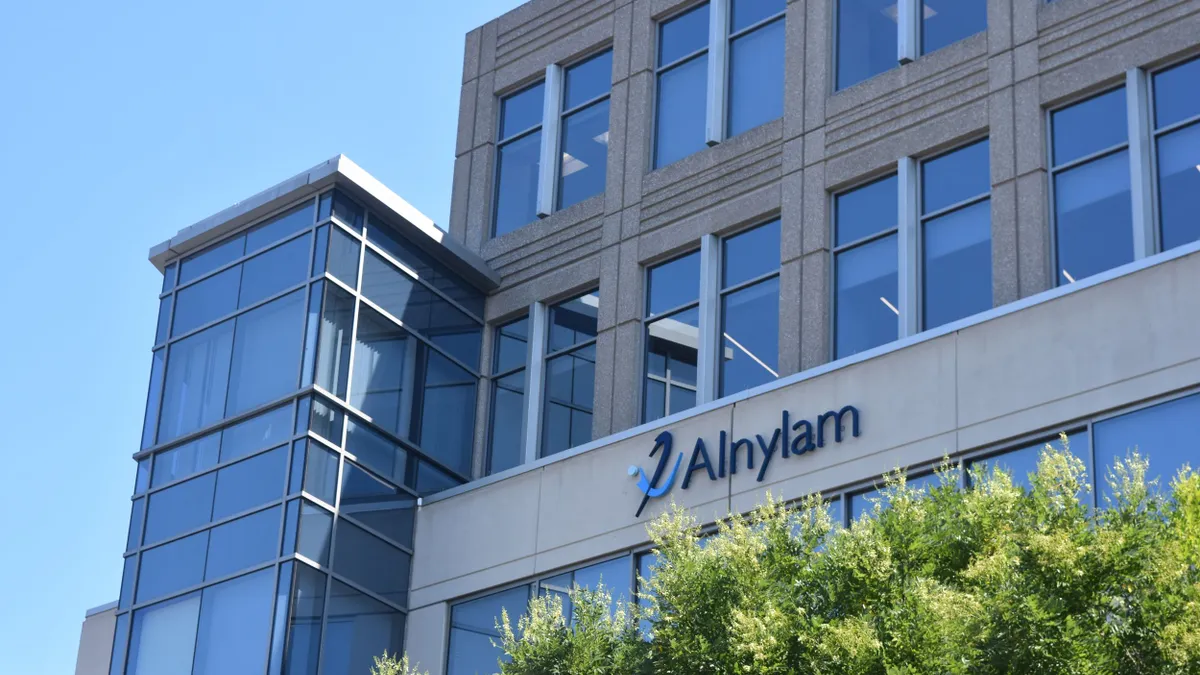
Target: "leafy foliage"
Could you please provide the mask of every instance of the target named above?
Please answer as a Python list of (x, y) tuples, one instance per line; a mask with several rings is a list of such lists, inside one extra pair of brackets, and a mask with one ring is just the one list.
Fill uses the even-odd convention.
[(421, 675), (415, 666), (410, 667), (409, 661), (407, 656), (398, 659), (396, 655), (390, 655), (385, 651), (382, 657), (374, 657), (374, 665), (371, 670), (370, 675)]

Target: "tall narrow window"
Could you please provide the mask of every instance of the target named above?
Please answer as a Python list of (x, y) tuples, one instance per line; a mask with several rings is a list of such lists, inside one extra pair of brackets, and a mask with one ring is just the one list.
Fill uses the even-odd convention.
[(697, 372), (699, 341), (700, 252), (697, 251), (650, 269), (647, 273), (646, 312), (644, 323), (645, 354), (642, 422), (648, 422), (695, 406), (697, 398)]
[(921, 178), (922, 304), (924, 329), (932, 328), (989, 309), (992, 305), (992, 269), (991, 244), (989, 141), (984, 140), (922, 163)]
[(1154, 139), (1157, 167), (1157, 192), (1161, 248), (1166, 250), (1200, 239), (1200, 180), (1200, 58), (1155, 74), (1153, 78), (1154, 112)]
[(609, 50), (565, 69), (562, 97), (560, 163), (558, 167), (556, 209), (563, 209), (605, 191), (609, 128), (609, 96), (611, 87), (612, 51)]
[(548, 456), (590, 442), (592, 435), (593, 394), (595, 378), (595, 346), (597, 331), (598, 296), (595, 292), (582, 295), (549, 308), (545, 367), (543, 423), (540, 456)]
[(731, 0), (728, 55), (728, 106), (726, 136), (731, 137), (783, 116), (784, 53), (786, 0)]
[(1120, 88), (1054, 112), (1051, 117), (1052, 145), (1052, 180), (1057, 254), (1056, 277), (1058, 284), (1067, 284), (1134, 260), (1132, 209), (1126, 97), (1126, 89)]
[(720, 396), (726, 396), (778, 379), (779, 317), (780, 220), (774, 221), (728, 238), (722, 242), (722, 288), (720, 293), (721, 332), (719, 343)]
[(709, 27), (709, 4), (705, 3), (660, 24), (658, 34), (656, 127), (653, 164), (654, 168), (665, 166), (704, 148), (706, 140), (706, 119)]
[(529, 319), (525, 317), (495, 329), (492, 370), (491, 425), (488, 448), (488, 462), (487, 473), (491, 474), (519, 465), (523, 460), (523, 430), (528, 347)]
[(514, 230), (536, 219), (537, 186), (539, 177), (544, 83), (539, 83), (502, 100), (497, 152), (496, 187), (493, 203), (493, 236), (498, 236)]
[(893, 175), (837, 196), (834, 201), (835, 237), (834, 265), (835, 271), (835, 358), (841, 358), (897, 339), (899, 332), (898, 286), (898, 178)]

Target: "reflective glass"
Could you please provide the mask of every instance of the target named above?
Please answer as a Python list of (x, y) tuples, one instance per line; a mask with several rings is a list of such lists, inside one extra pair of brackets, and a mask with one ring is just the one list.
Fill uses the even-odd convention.
[(261, 224), (256, 226), (246, 234), (246, 252), (253, 252), (293, 234), (297, 233), (308, 228), (314, 223), (315, 209), (314, 201), (310, 198), (300, 205)]
[(341, 410), (334, 407), (321, 398), (313, 398), (311, 403), (312, 413), (309, 429), (340, 447), (345, 414)]
[(566, 348), (593, 338), (597, 335), (597, 319), (598, 293), (588, 293), (568, 301), (549, 307), (549, 351), (555, 351)]
[(336, 395), (345, 398), (347, 390), (355, 303), (354, 297), (332, 284), (326, 284), (324, 292), (324, 302), (321, 313), (316, 361), (315, 383)]
[(546, 456), (589, 442), (592, 437), (592, 412), (595, 375), (595, 345), (589, 346), (546, 360), (545, 403), (541, 455)]
[(364, 525), (402, 545), (411, 547), (413, 534), (416, 503), (415, 498), (400, 490), (383, 482), (351, 463), (346, 463), (342, 475), (340, 513)]
[(699, 325), (699, 308), (693, 308), (647, 324), (646, 382), (644, 396), (643, 422), (647, 422), (693, 407), (695, 402)]
[(364, 209), (359, 205), (339, 190), (333, 191), (332, 211), (331, 215), (339, 220), (339, 221), (357, 231), (362, 231), (364, 222)]
[(292, 496), (296, 494), (302, 489), (302, 485), (306, 460), (308, 440), (306, 439), (296, 440), (292, 445), (292, 453), (288, 479), (288, 487), (287, 492), (288, 496)]
[(604, 100), (569, 115), (563, 119), (557, 209), (563, 209), (605, 191), (609, 132), (609, 118), (610, 104), (608, 100)]
[[(648, 581), (653, 577), (658, 561), (658, 553), (648, 552), (638, 556), (637, 563), (637, 594), (649, 593), (649, 589), (642, 581)], [(643, 637), (650, 636), (652, 624), (648, 618), (642, 618), (639, 622), (639, 632)], [(644, 609), (649, 610), (649, 603), (644, 601), (640, 596), (635, 596), (635, 601)]]
[(140, 543), (141, 537), (141, 531), (146, 501), (145, 499), (137, 499), (132, 502), (131, 511), (127, 533), (126, 551), (135, 549)]
[(311, 272), (311, 276), (317, 276), (324, 272), (328, 258), (329, 242), (329, 230), (334, 227), (330, 225), (324, 225), (317, 228), (315, 232), (315, 239)]
[(223, 417), (232, 348), (234, 321), (227, 321), (176, 343), (169, 348), (169, 362), (167, 366), (161, 416), (159, 420), (158, 442), (163, 443), (219, 421)]
[(775, 220), (766, 224), (724, 239), (722, 243), (722, 286), (727, 288), (779, 269), (780, 221)]
[[(1009, 474), (1014, 484), (1030, 490), (1029, 474), (1036, 472), (1038, 462), (1047, 443), (1060, 450), (1064, 448), (1056, 437), (1021, 448), (969, 463), (968, 468), (972, 470), (988, 472), (994, 469), (999, 469)], [(1094, 473), (1091, 466), (1091, 456), (1087, 432), (1081, 431), (1068, 435), (1069, 451), (1083, 462), (1090, 480)], [(1080, 498), (1089, 502), (1091, 497), (1081, 491)], [(972, 477), (968, 472), (968, 481)]]
[(565, 69), (563, 101), (563, 110), (569, 110), (609, 92), (611, 86), (612, 60), (612, 51), (609, 50)]
[(281, 675), (286, 637), (285, 633), (287, 626), (289, 601), (292, 595), (292, 580), (294, 576), (294, 566), (298, 564), (291, 561), (286, 561), (280, 565), (275, 595), (274, 617), (271, 630), (271, 647), (267, 672), (271, 675)]
[(332, 209), (332, 203), (333, 191), (329, 191), (322, 194), (319, 198), (317, 221), (321, 221), (330, 217)]
[(151, 486), (156, 487), (181, 479), (215, 465), (218, 461), (220, 442), (220, 432), (215, 432), (155, 456)]
[(924, 0), (923, 5), (922, 38), (922, 54), (927, 54), (986, 30), (987, 26), (987, 0)]
[(528, 318), (524, 317), (496, 329), (495, 355), (492, 369), (492, 373), (501, 373), (513, 368), (526, 366), (528, 357)]
[(197, 528), (210, 522), (216, 477), (216, 473), (210, 473), (149, 495), (144, 538), (145, 544), (152, 544), (177, 534)]
[(991, 204), (988, 199), (925, 222), (923, 228), (923, 300), (924, 328), (929, 329), (992, 308)]
[(897, 240), (895, 234), (838, 254), (835, 259), (836, 277), (835, 311), (836, 315), (836, 359), (866, 350), (897, 339), (899, 327), (898, 307)]
[(731, 7), (731, 19), (730, 32), (736, 32), (776, 14), (784, 12), (786, 8), (786, 0), (732, 0)]
[(281, 397), (297, 388), (302, 347), (305, 295), (304, 290), (299, 290), (239, 316), (235, 335), (226, 414), (233, 415)]
[(135, 479), (134, 494), (140, 494), (146, 491), (149, 487), (151, 457), (145, 457), (137, 461), (136, 475)]
[(417, 462), (417, 470), (415, 484), (415, 489), (421, 497), (432, 494), (454, 487), (463, 483), (461, 479), (454, 478), (425, 461)]
[(239, 571), (276, 558), (278, 553), (278, 543), (281, 521), (282, 507), (277, 506), (219, 526), (211, 530), (204, 577), (205, 581), (221, 578)]
[(397, 260), (415, 273), (419, 279), (439, 290), (469, 311), (480, 317), (484, 314), (485, 295), (468, 284), (424, 249), (419, 248), (415, 243), (407, 240), (391, 226), (372, 215), (367, 235), (367, 239), (389, 253)]
[(530, 590), (527, 584), (474, 600), (454, 605), (451, 609), (451, 627), (449, 654), (448, 675), (474, 675), (497, 672), (499, 661), (503, 658), (503, 651), (492, 644), (493, 639), (499, 641), (499, 633), (496, 629), (496, 623), (500, 618), (502, 611), (506, 610), (514, 629), (520, 615), (524, 614), (528, 603)]
[(323, 295), (323, 290), (326, 284), (323, 280), (319, 280), (309, 286), (307, 311), (305, 317), (300, 385), (305, 388), (313, 383), (319, 327), (320, 323)]
[(779, 290), (779, 277), (773, 278), (728, 294), (721, 298), (722, 334), (722, 353), (720, 359), (720, 396), (730, 395), (778, 378)]
[(402, 606), (406, 605), (409, 574), (410, 556), (387, 542), (344, 520), (338, 520), (334, 543), (335, 551), (333, 571)]
[[(1157, 141), (1157, 168), (1159, 207), (1162, 247), (1166, 250), (1200, 239), (1200, 179), (1200, 123), (1189, 126), (1159, 137)], [(1200, 77), (1197, 77), (1197, 88), (1200, 89)]]
[(346, 451), (360, 463), (398, 484), (406, 484), (406, 474), (408, 453), (400, 446), (362, 424), (351, 421), (347, 432)]
[(333, 516), (328, 511), (302, 499), (300, 508), (299, 523), (295, 546), (295, 552), (323, 566), (328, 564), (333, 521)]
[(331, 231), (328, 250), (327, 269), (332, 275), (345, 283), (352, 288), (356, 288), (361, 245), (359, 241), (339, 228), (334, 227)]
[(186, 258), (180, 265), (178, 284), (182, 285), (231, 262), (241, 257), (245, 251), (245, 236), (238, 236)]
[(1124, 461), (1134, 451), (1149, 461), (1146, 481), (1157, 480), (1157, 489), (1165, 494), (1170, 491), (1170, 485), (1180, 469), (1187, 465), (1194, 469), (1200, 468), (1194, 440), (1200, 415), (1200, 395), (1192, 395), (1098, 422), (1093, 425), (1093, 430), (1098, 468), (1099, 503), (1102, 508), (1107, 505), (1105, 498), (1112, 494), (1105, 478), (1117, 459)]
[(846, 88), (897, 66), (898, 41), (897, 14), (897, 3), (893, 0), (837, 0), (836, 33), (836, 43), (837, 89)]
[(163, 280), (161, 292), (165, 293), (173, 289), (176, 283), (176, 278), (178, 270), (177, 264), (173, 262), (164, 267)]
[(779, 118), (783, 116), (784, 54), (785, 21), (778, 20), (733, 40), (729, 47), (727, 136), (732, 137), (758, 126)]
[(537, 219), (536, 210), (537, 188), (540, 163), (540, 152), (541, 132), (538, 131), (501, 146), (497, 149), (497, 185), (494, 211), (493, 236), (497, 237), (517, 229)]
[(175, 336), (181, 335), (235, 311), (238, 305), (237, 299), (242, 269), (239, 265), (182, 289), (176, 293), (176, 303), (171, 334)]
[(1059, 286), (1133, 261), (1132, 206), (1130, 192), (1129, 161), (1127, 151), (1121, 151), (1056, 174), (1054, 178), (1058, 268), (1056, 276)]
[(166, 348), (155, 350), (152, 355), (152, 363), (143, 426), (141, 448), (145, 449), (151, 447), (155, 444), (155, 436), (159, 421), (158, 413), (162, 392), (164, 363)]
[(522, 91), (507, 97), (501, 101), (501, 128), (499, 140), (504, 140), (515, 134), (541, 124), (543, 112), (544, 90), (544, 83), (539, 83)]
[(296, 564), (296, 574), (288, 632), (287, 649), (287, 675), (316, 675), (320, 646), (321, 622), (325, 604), (326, 575), (304, 564)]
[(137, 555), (133, 555), (124, 559), (120, 592), (118, 602), (119, 609), (127, 609), (132, 604), (133, 596), (133, 590), (136, 578), (136, 568), (138, 557)]
[(1200, 58), (1190, 61), (1157, 73), (1153, 77), (1153, 91), (1156, 128), (1161, 128), (1200, 115)]
[(362, 293), (404, 324), (406, 328), (419, 333), (470, 367), (478, 369), (483, 328), (480, 323), (408, 276), (373, 252), (367, 252), (364, 261)]
[(898, 224), (898, 179), (894, 175), (835, 196), (834, 202), (836, 231), (836, 245), (841, 246), (880, 232), (896, 228)]
[(129, 660), (125, 671), (126, 675), (189, 675), (192, 670), (197, 624), (201, 601), (201, 594), (197, 592), (148, 607), (134, 613), (129, 650)]
[(922, 163), (922, 213), (928, 214), (961, 202), (990, 192), (989, 141), (984, 140)]
[(705, 54), (658, 74), (654, 168), (666, 166), (705, 148), (707, 69), (708, 56)]
[(274, 569), (267, 569), (207, 588), (203, 590), (192, 675), (261, 675), (266, 665), (275, 577)]
[(496, 473), (521, 464), (523, 460), (523, 451), (524, 389), (526, 374), (524, 369), (494, 381), (491, 418), (491, 435), (489, 447), (489, 461), (488, 474)]
[(307, 450), (302, 484), (304, 491), (331, 505), (335, 503), (337, 488), (339, 460), (335, 454), (325, 449), (315, 442), (309, 442)]
[(283, 405), (227, 428), (222, 433), (220, 458), (222, 462), (227, 462), (264, 448), (283, 443), (291, 437), (292, 405)]
[(160, 300), (160, 304), (156, 327), (155, 344), (160, 344), (167, 339), (168, 334), (173, 296), (168, 295)]
[(239, 308), (245, 308), (304, 281), (309, 275), (310, 237), (300, 237), (253, 257), (242, 264), (243, 271), (240, 295), (238, 304)]
[(585, 589), (596, 590), (603, 586), (611, 594), (610, 614), (615, 613), (617, 601), (628, 602), (632, 596), (630, 585), (632, 560), (627, 555), (618, 558), (593, 565), (577, 570), (573, 574), (573, 584)]
[(109, 675), (121, 675), (124, 671), (124, 665), (129, 636), (130, 613), (117, 616), (114, 632), (114, 639), (110, 657)]
[(707, 47), (709, 30), (709, 7), (707, 2), (661, 23), (659, 27), (658, 56), (658, 66), (665, 66), (682, 57)]
[(1126, 142), (1128, 138), (1125, 88), (1120, 88), (1052, 113), (1052, 132), (1053, 164), (1057, 166)]
[(203, 576), (209, 533), (205, 531), (144, 551), (141, 556), (136, 597), (136, 602), (141, 603), (199, 584), (203, 581)]
[(212, 520), (219, 520), (280, 498), (284, 495), (288, 455), (287, 447), (281, 447), (218, 470), (212, 513)]
[[(882, 509), (888, 508), (889, 500), (877, 489), (867, 492), (852, 496), (850, 501), (851, 511), (851, 520), (855, 521), (864, 516), (870, 516), (876, 501), (882, 502)], [(905, 482), (908, 487), (926, 494), (930, 488), (940, 486), (940, 480), (937, 474), (926, 474), (918, 477), (908, 477)], [(882, 485), (883, 481), (881, 479), (878, 484)]]
[(326, 631), (322, 644), (322, 673), (326, 675), (356, 675), (370, 672), (375, 658), (383, 653), (398, 654), (403, 650), (404, 634), (404, 614), (397, 611), (335, 580), (331, 585)]
[(647, 273), (647, 316), (653, 316), (663, 312), (698, 300), (700, 281), (700, 253), (697, 251), (649, 269)]

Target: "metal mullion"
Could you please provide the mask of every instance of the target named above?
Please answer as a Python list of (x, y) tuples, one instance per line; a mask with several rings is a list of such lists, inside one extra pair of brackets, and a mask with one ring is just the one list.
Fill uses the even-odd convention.
[(693, 300), (679, 306), (673, 307), (655, 314), (646, 316), (642, 321), (649, 323), (664, 318), (675, 315), (693, 308), (699, 306), (699, 300)]
[[(407, 608), (399, 605), (393, 600), (387, 599), (375, 592), (339, 573), (334, 573), (331, 568), (330, 576), (339, 582), (357, 591), (394, 609), (399, 611), (407, 616), (408, 612)], [(406, 596), (409, 591), (405, 590)]]
[[(337, 508), (323, 499), (305, 491), (302, 486), (299, 496), (312, 503), (320, 506), (334, 515), (337, 516)], [(338, 458), (339, 464), (339, 473), (340, 471), (340, 467), (341, 457), (340, 454)], [(340, 480), (340, 472), (339, 474), (339, 482)]]
[[(1153, 135), (1155, 139), (1163, 135), (1166, 135), (1197, 123), (1200, 123), (1200, 114), (1193, 116), (1185, 119), (1153, 130)], [(1151, 104), (1153, 104), (1153, 98), (1151, 98)], [(1151, 114), (1151, 121), (1153, 119)]]
[(497, 148), (507, 145), (542, 129), (543, 124), (540, 122), (528, 128), (497, 141), (496, 144)]
[(750, 25), (746, 27), (739, 29), (735, 32), (730, 32), (728, 40), (732, 41), (778, 20), (783, 19), (786, 15), (786, 9)]
[(202, 437), (225, 426), (232, 426), (237, 423), (243, 421), (310, 393), (314, 390), (311, 386), (286, 395), (278, 399), (260, 405), (247, 411), (230, 416), (202, 428), (160, 444), (134, 453), (133, 459), (139, 460), (149, 455), (175, 448)]
[(991, 192), (989, 191), (939, 209), (927, 214), (921, 215), (919, 219), (923, 224), (926, 221), (934, 219), (968, 207), (991, 198)]
[(206, 524), (152, 543), (152, 544), (139, 546), (134, 552), (141, 553), (167, 545), (189, 537), (206, 532), (244, 517), (254, 515), (258, 513), (275, 507), (287, 500), (285, 496), (266, 503), (258, 505), (215, 521), (211, 521)]
[(561, 126), (562, 118), (561, 111), (565, 77), (563, 67), (553, 63), (546, 67), (544, 85), (542, 129), (543, 133), (540, 140), (540, 153), (539, 172), (535, 200), (535, 213), (538, 217), (545, 218), (552, 214), (557, 206), (557, 185), (560, 164)]
[(730, 18), (730, 0), (709, 0), (709, 26), (708, 45), (710, 56), (707, 67), (705, 143), (710, 146), (716, 145), (725, 139), (726, 121), (727, 66), (729, 49), (728, 30)]
[(1157, 250), (1157, 230), (1155, 226), (1154, 197), (1154, 171), (1150, 149), (1153, 144), (1152, 123), (1149, 117), (1149, 77), (1146, 71), (1135, 67), (1126, 72), (1127, 139), (1129, 147), (1129, 160), (1132, 215), (1133, 257), (1137, 260), (1152, 254)]
[(525, 414), (522, 422), (523, 464), (535, 461), (540, 456), (540, 441), (544, 392), (545, 354), (548, 342), (548, 331), (549, 309), (544, 302), (535, 302), (530, 308), (528, 315), (529, 319), (528, 342), (525, 394)]
[(708, 45), (688, 54), (678, 58), (674, 61), (667, 64), (658, 66), (655, 70), (655, 75), (658, 76), (674, 68), (710, 52)]
[[(421, 279), (419, 275), (375, 244), (366, 239), (361, 240), (375, 253), (381, 257), (387, 262), (397, 267), (421, 285), (452, 305), (471, 319), (482, 325), (486, 324), (485, 320), (466, 308), (432, 284)], [(362, 264), (364, 260), (360, 259), (359, 274), (359, 280), (358, 284), (360, 289), (363, 275)]]
[(721, 353), (719, 296), (720, 274), (720, 242), (715, 235), (709, 234), (701, 237), (700, 266), (700, 283), (698, 303), (697, 386), (696, 405), (707, 403), (717, 398), (719, 374), (719, 357)]
[(485, 379), (497, 380), (502, 379), (516, 373), (521, 370), (525, 369), (528, 365), (520, 365), (489, 376)]
[(179, 590), (139, 603), (131, 604), (129, 612), (133, 612), (190, 594), (203, 591), (207, 588), (270, 568), (286, 560), (282, 557), (276, 557), (270, 560), (212, 580), (207, 580)]
[(898, 233), (898, 227), (892, 227), (850, 242), (836, 246), (832, 249), (831, 253), (835, 255), (841, 253), (850, 249), (865, 245), (894, 234)]
[(608, 100), (611, 96), (611, 86), (608, 91), (562, 112), (560, 116), (564, 119), (593, 105)]
[(902, 65), (914, 61), (920, 56), (922, 39), (921, 30), (922, 0), (898, 0), (897, 9), (897, 29), (898, 33), (897, 48), (897, 62)]
[(390, 546), (398, 549), (411, 557), (414, 555), (413, 549), (395, 542), (392, 538), (359, 521), (351, 515), (342, 514), (339, 507), (338, 513), (339, 517), (345, 518), (350, 521), (353, 525), (367, 532), (373, 536), (382, 540)]
[[(401, 328), (407, 333), (448, 359), (477, 378), (482, 377), (476, 368), (467, 365), (437, 345), (431, 342), (428, 337), (408, 326), (365, 296), (359, 295), (358, 299), (360, 303), (365, 304)], [(356, 307), (354, 339), (357, 340), (357, 322), (358, 316)], [(352, 346), (350, 365), (352, 373), (354, 350)], [(347, 388), (349, 392), (349, 378)]]
[(719, 290), (718, 295), (719, 300), (725, 296), (779, 276), (780, 271), (777, 269), (772, 271)]
[(597, 337), (592, 337), (585, 340), (546, 354), (545, 359), (549, 360), (555, 357), (563, 355), (571, 352), (578, 351), (588, 346), (594, 345), (597, 341)]
[(919, 268), (920, 262), (919, 219), (919, 165), (914, 157), (901, 157), (897, 164), (898, 188), (898, 238), (897, 243), (898, 259), (897, 263), (898, 289), (898, 338), (905, 338), (921, 331), (921, 313)]
[(1108, 156), (1127, 149), (1130, 145), (1128, 141), (1120, 143), (1084, 156), (1058, 165), (1054, 165), (1050, 170), (1050, 174), (1056, 174)]
[(339, 219), (331, 215), (331, 216), (317, 223), (316, 228), (328, 225), (333, 229), (337, 229), (361, 242), (366, 240), (365, 236), (350, 226), (345, 224)]
[[(306, 280), (300, 284), (294, 285), (267, 298), (223, 316), (177, 336), (172, 336), (162, 345), (170, 345), (197, 334), (231, 319), (235, 319), (246, 313), (303, 288), (310, 282)], [(172, 312), (172, 321), (174, 313), (174, 306)]]

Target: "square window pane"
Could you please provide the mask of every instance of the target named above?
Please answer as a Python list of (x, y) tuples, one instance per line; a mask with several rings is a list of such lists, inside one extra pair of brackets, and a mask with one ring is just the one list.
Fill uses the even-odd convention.
[(553, 352), (593, 338), (597, 335), (597, 327), (598, 293), (592, 292), (555, 305), (549, 308), (549, 350)]
[(666, 263), (650, 268), (647, 272), (647, 316), (653, 316), (698, 300), (700, 281), (700, 252), (696, 251)]
[(661, 23), (659, 27), (658, 52), (658, 67), (665, 66), (687, 55), (707, 47), (709, 30), (709, 7), (707, 2)]
[(729, 89), (727, 135), (732, 137), (773, 120), (781, 118), (783, 114), (784, 56), (785, 21), (780, 19), (733, 40), (730, 44), (728, 82)]
[[(699, 333), (699, 309), (693, 308), (647, 324), (647, 372), (644, 399), (644, 421), (650, 421), (687, 408), (689, 402), (694, 404)], [(692, 390), (691, 396), (677, 397), (681, 385), (684, 390)]]
[[(301, 500), (300, 506), (298, 532), (295, 541), (295, 552), (304, 556), (322, 566), (328, 565), (333, 522), (333, 515), (324, 509), (308, 501)], [(285, 554), (291, 553), (285, 549)]]
[(989, 199), (925, 222), (923, 232), (923, 305), (925, 330), (992, 308), (991, 204)]
[(419, 496), (424, 496), (445, 490), (464, 483), (461, 479), (455, 478), (426, 462), (422, 461), (417, 463), (415, 488)]
[(780, 220), (775, 220), (766, 224), (727, 238), (722, 243), (722, 287), (727, 288), (777, 270), (780, 266)]
[(408, 554), (360, 528), (344, 520), (338, 521), (334, 545), (337, 553), (334, 557), (334, 571), (387, 599), (391, 600), (402, 606), (406, 605), (410, 558)]
[(331, 585), (326, 631), (322, 643), (322, 672), (345, 674), (369, 673), (374, 663), (374, 659), (386, 651), (390, 654), (398, 654), (403, 650), (404, 634), (404, 614), (357, 591), (335, 580)]
[(541, 130), (500, 146), (497, 150), (497, 172), (494, 211), (493, 236), (497, 237), (517, 229), (537, 219), (536, 206), (540, 161)]
[(1060, 285), (1075, 281), (1129, 262), (1133, 260), (1133, 238), (1128, 151), (1121, 151), (1057, 174), (1054, 178), (1058, 268), (1055, 281)]
[(156, 487), (181, 479), (215, 465), (218, 461), (221, 433), (214, 432), (155, 456), (151, 486)]
[(342, 514), (372, 529), (399, 544), (411, 547), (413, 538), (416, 501), (411, 495), (378, 479), (351, 463), (347, 463), (344, 468), (341, 481), (341, 499), (339, 507)]
[(144, 541), (148, 545), (204, 525), (210, 522), (216, 477), (215, 473), (210, 473), (149, 495)]
[(234, 415), (279, 398), (297, 389), (302, 346), (305, 300), (305, 291), (299, 290), (238, 317), (233, 348), (233, 361), (229, 376), (230, 380), (226, 414)]
[(125, 671), (126, 675), (160, 675), (166, 673), (186, 675), (192, 671), (197, 622), (201, 603), (201, 593), (194, 593), (142, 609), (134, 613), (129, 650), (129, 661)]
[(192, 675), (260, 675), (266, 665), (272, 607), (274, 598), (275, 574), (273, 569), (267, 569), (207, 588), (203, 592)]
[(242, 512), (271, 501), (282, 498), (285, 490), (285, 478), (288, 460), (288, 448), (282, 447), (221, 469), (217, 473), (216, 487), (211, 519), (218, 520)]
[(1195, 59), (1155, 74), (1153, 78), (1153, 91), (1156, 128), (1161, 128), (1200, 115), (1200, 59)]
[(499, 140), (504, 140), (515, 134), (542, 123), (544, 92), (544, 83), (539, 83), (524, 90), (503, 99), (501, 103), (501, 128)]
[(961, 202), (990, 192), (989, 140), (984, 140), (921, 163), (922, 213), (928, 214)]
[(1126, 142), (1128, 138), (1127, 115), (1125, 90), (1123, 87), (1051, 113), (1053, 160), (1055, 166), (1060, 165)]
[(333, 194), (332, 211), (331, 215), (343, 223), (353, 229), (361, 232), (364, 222), (364, 209), (359, 205), (339, 190), (334, 190)]
[(300, 237), (255, 256), (242, 264), (243, 272), (238, 308), (247, 307), (308, 279), (310, 248), (311, 244), (310, 237)]
[(489, 461), (488, 474), (495, 473), (522, 464), (523, 454), (524, 389), (526, 372), (521, 370), (495, 381), (493, 390), (491, 420), (491, 435), (489, 445)]
[(557, 208), (562, 209), (604, 192), (605, 188), (609, 133), (609, 117), (610, 105), (608, 100), (604, 100), (565, 117), (562, 122), (562, 137)]
[(786, 0), (732, 0), (731, 7), (731, 21), (730, 32), (736, 32), (761, 21), (771, 16), (784, 12), (786, 8)]
[(896, 67), (898, 50), (897, 3), (893, 0), (837, 0), (836, 33), (837, 89), (844, 89), (876, 75)]
[(236, 266), (176, 292), (175, 312), (171, 334), (175, 336), (181, 335), (237, 310), (237, 299), (242, 270), (242, 266)]
[(927, 54), (986, 30), (987, 26), (987, 0), (924, 0), (923, 5), (922, 34), (922, 54)]
[(209, 533), (204, 531), (143, 552), (141, 557), (136, 598), (138, 604), (199, 584), (203, 581), (203, 574)]
[(352, 421), (347, 431), (346, 450), (354, 459), (397, 484), (406, 484), (406, 477), (408, 454), (403, 448), (366, 426)]
[(835, 317), (836, 325), (836, 358), (842, 358), (896, 340), (899, 328), (898, 306), (897, 241), (896, 235), (891, 235), (837, 254), (835, 261), (836, 277)]
[(314, 222), (315, 210), (315, 203), (310, 197), (302, 204), (261, 224), (256, 226), (247, 233), (246, 240), (246, 252), (253, 252), (267, 245), (277, 242), (291, 234), (295, 234), (312, 226)]
[(836, 230), (836, 245), (841, 246), (881, 232), (896, 228), (898, 224), (898, 178), (893, 175), (836, 196), (834, 202)]
[(568, 110), (586, 102), (608, 93), (611, 87), (613, 57), (611, 49), (565, 69), (563, 101), (563, 110)]
[(282, 508), (277, 506), (216, 527), (211, 530), (204, 577), (206, 581), (220, 578), (276, 558), (280, 531)]
[(1157, 174), (1162, 246), (1165, 251), (1200, 239), (1200, 180), (1200, 123), (1189, 126), (1159, 137), (1157, 141)]
[(339, 457), (316, 443), (308, 440), (306, 449), (297, 444), (300, 452), (304, 454), (303, 478), (301, 484), (305, 492), (331, 505), (335, 504), (339, 466)]
[(226, 462), (248, 455), (255, 451), (283, 443), (291, 436), (292, 409), (290, 405), (283, 405), (224, 429), (221, 436), (221, 444), (220, 461)]
[(339, 228), (331, 226), (327, 263), (327, 269), (333, 276), (342, 281), (352, 288), (356, 288), (361, 245), (359, 241)]
[(726, 396), (778, 379), (779, 289), (779, 277), (771, 279), (721, 297), (722, 333), (721, 337), (722, 351), (720, 358), (720, 396)]
[(182, 285), (236, 260), (245, 253), (245, 237), (240, 235), (222, 243), (218, 244), (187, 258), (180, 264), (178, 284)]
[(704, 54), (659, 74), (656, 112), (654, 168), (664, 167), (705, 148), (705, 126), (708, 56)]

